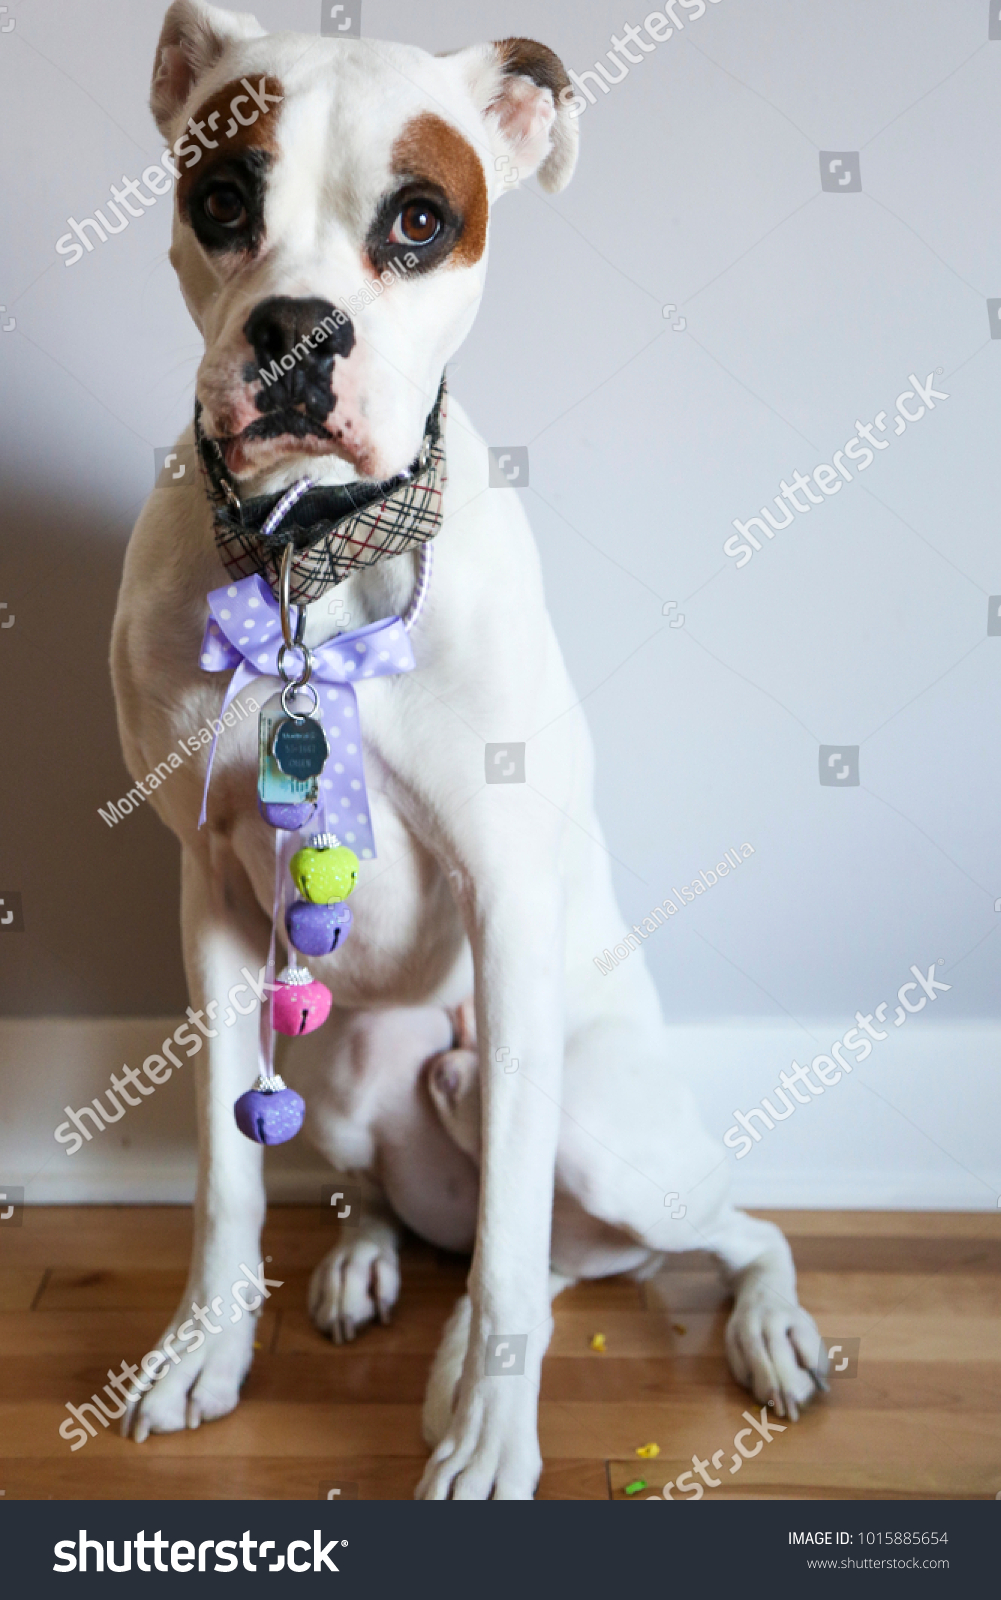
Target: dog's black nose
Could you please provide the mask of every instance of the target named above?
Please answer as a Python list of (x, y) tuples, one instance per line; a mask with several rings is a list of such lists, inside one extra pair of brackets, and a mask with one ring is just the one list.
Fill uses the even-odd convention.
[(320, 423), (333, 408), (332, 374), (334, 356), (346, 357), (354, 346), (355, 334), (350, 318), (324, 299), (275, 296), (258, 304), (244, 326), (244, 334), (255, 353), (256, 367), (248, 366), (247, 380), (262, 379), (262, 388), (255, 401), (260, 412), (302, 407), (307, 415)]

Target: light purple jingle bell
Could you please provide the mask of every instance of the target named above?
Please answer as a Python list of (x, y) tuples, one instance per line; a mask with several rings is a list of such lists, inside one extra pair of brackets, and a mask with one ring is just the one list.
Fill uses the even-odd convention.
[(286, 1086), (280, 1076), (267, 1077), (261, 1073), (251, 1089), (239, 1097), (234, 1106), (235, 1117), (238, 1128), (250, 1140), (266, 1145), (278, 1145), (291, 1139), (301, 1130), (306, 1105), (299, 1094)]
[(273, 828), (289, 832), (296, 832), (303, 828), (313, 816), (317, 807), (315, 801), (306, 801), (295, 803), (264, 802), (258, 796), (258, 808), (265, 821)]
[(298, 951), (308, 956), (323, 956), (331, 953), (341, 945), (348, 936), (352, 923), (352, 912), (344, 902), (321, 904), (301, 900), (293, 903), (286, 912), (286, 929), (290, 943)]
[(326, 1021), (332, 1005), (332, 995), (327, 986), (313, 978), (308, 968), (289, 965), (279, 975), (271, 997), (272, 1020), (275, 1030), (289, 1036), (300, 1036), (314, 1031)]

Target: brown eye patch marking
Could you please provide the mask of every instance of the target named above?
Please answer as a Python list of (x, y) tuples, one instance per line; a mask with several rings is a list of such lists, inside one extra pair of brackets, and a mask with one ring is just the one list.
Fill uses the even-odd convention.
[[(282, 82), (274, 77), (247, 73), (247, 80), (267, 108), (262, 108), (240, 80), (234, 80), (222, 86), (192, 114), (193, 123), (202, 125), (202, 137), (217, 144), (217, 148), (207, 148), (200, 137), (186, 125), (177, 139), (185, 141), (174, 159), (180, 173), (177, 191), (181, 215), (187, 215), (187, 203), (192, 187), (211, 165), (248, 152), (275, 153), (278, 145), (278, 120), (282, 106), (272, 97), (283, 96)], [(199, 161), (192, 162), (192, 148), (200, 152)]]
[(394, 175), (407, 179), (417, 186), (424, 181), (444, 192), (453, 210), (461, 220), (461, 230), (448, 264), (471, 266), (482, 257), (486, 242), (488, 199), (482, 165), (472, 146), (458, 130), (433, 113), (422, 113), (409, 122), (398, 137), (391, 152), (391, 164)]

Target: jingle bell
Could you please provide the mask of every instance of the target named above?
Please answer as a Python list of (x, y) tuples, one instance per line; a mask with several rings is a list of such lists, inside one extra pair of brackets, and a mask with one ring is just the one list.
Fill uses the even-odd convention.
[(277, 1145), (288, 1141), (299, 1132), (304, 1119), (305, 1103), (300, 1095), (286, 1086), (280, 1076), (267, 1077), (261, 1074), (251, 1089), (240, 1096), (233, 1106), (238, 1129), (250, 1140), (266, 1145)]
[(352, 914), (348, 906), (342, 903), (317, 904), (305, 900), (294, 902), (286, 912), (286, 930), (290, 944), (299, 952), (314, 957), (330, 954), (342, 944), (350, 932), (352, 921)]
[(297, 851), (290, 861), (290, 871), (295, 885), (303, 898), (315, 904), (325, 905), (346, 899), (356, 885), (359, 866), (358, 858), (352, 849), (341, 845), (335, 834), (317, 834), (312, 837), (310, 845)]
[(316, 809), (316, 800), (309, 800), (293, 803), (267, 802), (258, 798), (258, 808), (265, 821), (273, 828), (291, 832), (300, 831), (312, 818)]
[(278, 975), (277, 984), (271, 995), (272, 1020), (275, 1030), (289, 1036), (300, 1036), (314, 1031), (326, 1021), (332, 1005), (332, 995), (326, 985), (312, 978), (308, 968), (289, 965)]

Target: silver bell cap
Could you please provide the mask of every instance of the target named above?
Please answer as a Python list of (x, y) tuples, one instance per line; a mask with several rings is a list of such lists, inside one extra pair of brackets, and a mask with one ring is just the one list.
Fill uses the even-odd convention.
[(278, 974), (277, 982), (283, 984), (291, 986), (302, 986), (310, 984), (314, 981), (311, 973), (308, 967), (289, 964)]

